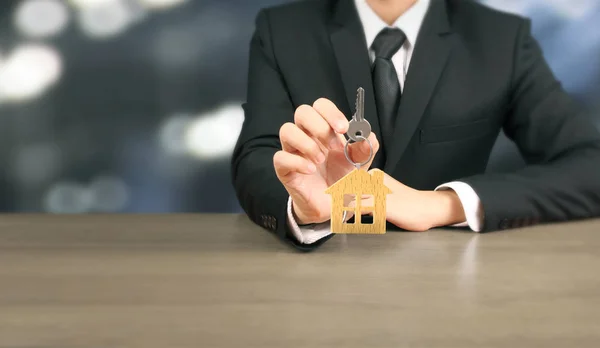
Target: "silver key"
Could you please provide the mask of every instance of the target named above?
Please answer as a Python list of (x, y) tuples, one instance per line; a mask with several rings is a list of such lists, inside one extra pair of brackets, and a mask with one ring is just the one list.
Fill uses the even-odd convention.
[(347, 134), (349, 138), (353, 141), (358, 142), (363, 140), (369, 137), (371, 130), (371, 126), (369, 122), (364, 118), (364, 89), (360, 86), (357, 91), (356, 110), (352, 118), (349, 123), (349, 128)]

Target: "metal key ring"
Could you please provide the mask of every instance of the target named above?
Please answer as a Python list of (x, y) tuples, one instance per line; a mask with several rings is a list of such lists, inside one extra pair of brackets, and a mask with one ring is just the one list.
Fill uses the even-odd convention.
[(359, 139), (365, 140), (369, 145), (370, 152), (369, 156), (367, 160), (361, 163), (357, 163), (352, 160), (349, 156), (348, 151), (348, 146), (350, 142), (348, 139), (344, 147), (344, 153), (347, 160), (351, 163), (358, 169), (363, 166), (369, 163), (373, 158), (373, 147), (370, 141), (366, 138), (361, 135), (357, 135), (356, 138)]

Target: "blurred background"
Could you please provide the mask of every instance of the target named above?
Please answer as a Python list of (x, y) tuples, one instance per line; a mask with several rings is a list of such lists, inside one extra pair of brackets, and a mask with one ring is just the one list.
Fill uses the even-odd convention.
[[(254, 18), (260, 8), (288, 1), (278, 0), (3, 0), (0, 6), (0, 211), (70, 213), (105, 212), (241, 212), (230, 183), (229, 159), (243, 120), (241, 105), (245, 98), (248, 44), (254, 28)], [(539, 41), (551, 66), (566, 88), (599, 124), (600, 117), (600, 0), (481, 0), (490, 6), (531, 17), (535, 36)], [(488, 171), (511, 170), (524, 165), (514, 146), (501, 135), (494, 150)]]

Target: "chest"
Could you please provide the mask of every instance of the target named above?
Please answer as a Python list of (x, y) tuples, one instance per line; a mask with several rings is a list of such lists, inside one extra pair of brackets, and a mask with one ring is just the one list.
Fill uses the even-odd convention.
[[(478, 121), (492, 118), (501, 123), (508, 108), (510, 80), (510, 66), (492, 57), (482, 56), (475, 51), (459, 47), (453, 48), (435, 84), (420, 123), (426, 127), (438, 127)], [(311, 50), (291, 57), (285, 64), (291, 66), (286, 71), (284, 78), (289, 89), (292, 102), (297, 106), (304, 104), (311, 104), (319, 98), (324, 97), (333, 101), (344, 113), (351, 114), (352, 110), (346, 99), (344, 81), (340, 67), (333, 52), (323, 49), (319, 54), (317, 50)], [(429, 67), (418, 64), (415, 60), (425, 55), (402, 49), (392, 58), (403, 93), (402, 103), (406, 102), (405, 95), (419, 95), (424, 84), (422, 76), (427, 76), (427, 72), (419, 71)], [(370, 60), (363, 68), (371, 72)], [(406, 93), (410, 88), (412, 93)]]

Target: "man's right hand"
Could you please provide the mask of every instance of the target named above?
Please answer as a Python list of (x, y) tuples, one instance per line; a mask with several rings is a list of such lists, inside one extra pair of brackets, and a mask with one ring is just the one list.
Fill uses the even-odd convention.
[[(294, 117), (294, 123), (286, 123), (280, 129), (280, 138), (282, 149), (275, 154), (273, 160), (276, 173), (292, 199), (292, 208), (297, 224), (321, 223), (329, 220), (331, 211), (331, 197), (324, 191), (330, 186), (355, 168), (352, 164), (348, 162), (344, 154), (345, 139), (343, 135), (348, 131), (348, 121), (342, 112), (329, 100), (322, 98), (316, 101), (313, 106), (303, 105), (296, 109)], [(363, 162), (368, 159), (370, 151), (367, 141), (363, 141), (349, 145), (348, 154), (354, 162)], [(374, 133), (370, 133), (369, 139), (373, 147), (373, 158), (379, 149), (379, 144)], [(369, 170), (372, 160), (360, 170)]]

